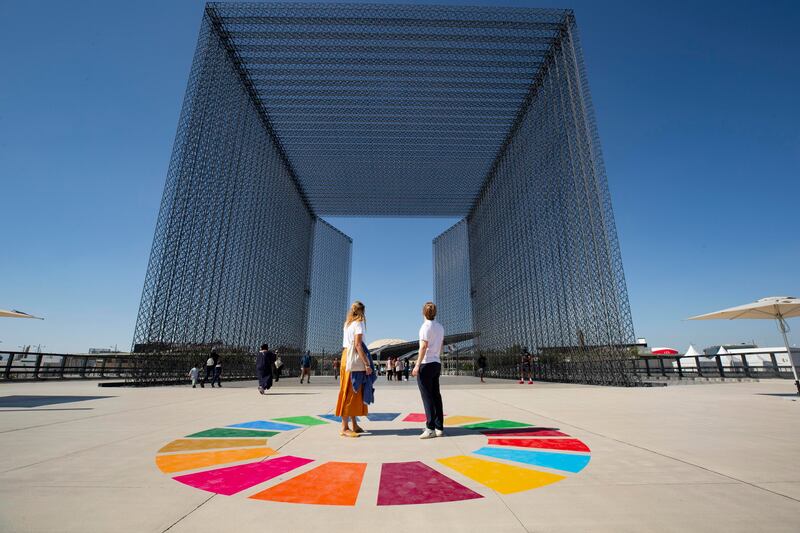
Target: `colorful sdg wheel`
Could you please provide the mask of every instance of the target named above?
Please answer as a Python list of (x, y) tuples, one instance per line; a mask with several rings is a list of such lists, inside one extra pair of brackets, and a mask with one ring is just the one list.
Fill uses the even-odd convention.
[[(590, 461), (590, 449), (585, 443), (556, 429), (508, 420), (468, 416), (449, 416), (444, 419), (448, 435), (444, 441), (465, 436), (485, 437), (488, 441), (469, 455), (457, 455), (430, 459), (427, 464), (421, 461), (381, 462), (377, 494), (360, 494), (368, 462), (324, 461), (282, 453), (266, 445), (271, 438), (288, 442), (290, 438), (341, 421), (339, 417), (325, 414), (317, 416), (297, 416), (245, 422), (204, 430), (170, 442), (157, 451), (156, 466), (179, 482), (198, 489), (228, 496), (242, 494), (252, 499), (279, 502), (326, 505), (354, 506), (359, 497), (384, 505), (427, 504), (479, 499), (489, 490), (504, 494), (518, 493), (558, 482), (584, 469)], [(417, 436), (418, 423), (425, 420), (424, 414), (370, 413), (366, 418), (376, 423), (376, 431)], [(358, 453), (358, 442), (371, 438), (368, 434), (361, 439), (341, 439), (334, 441), (351, 447), (354, 458)], [(423, 454), (428, 442), (415, 441), (415, 455)], [(472, 489), (442, 472), (453, 473)], [(392, 453), (388, 446), (380, 455)]]

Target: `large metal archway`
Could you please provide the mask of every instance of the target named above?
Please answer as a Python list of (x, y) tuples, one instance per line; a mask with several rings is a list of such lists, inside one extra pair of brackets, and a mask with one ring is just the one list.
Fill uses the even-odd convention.
[(289, 350), (333, 351), (338, 347), (341, 321), (349, 295), (351, 240), (320, 216), (458, 216), (464, 219), (434, 241), (436, 297), (443, 322), (450, 332), (479, 331), (479, 347), (487, 353), (509, 354), (524, 346), (540, 354), (562, 353), (561, 361), (586, 361), (593, 381), (615, 382), (617, 370), (599, 362), (621, 357), (634, 335), (612, 211), (573, 12), (569, 10), (399, 5), (325, 4), (210, 4), (206, 6), (166, 182), (134, 336), (138, 351), (213, 346), (250, 350), (266, 339)]

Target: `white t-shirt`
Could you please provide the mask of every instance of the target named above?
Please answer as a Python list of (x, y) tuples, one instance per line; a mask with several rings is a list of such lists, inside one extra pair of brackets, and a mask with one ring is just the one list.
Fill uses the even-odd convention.
[(361, 321), (353, 321), (347, 326), (343, 330), (343, 348), (347, 348), (354, 343), (355, 335), (359, 333), (362, 334), (362, 341), (366, 343), (365, 336), (366, 329), (365, 327), (365, 323)]
[(444, 330), (441, 324), (434, 320), (426, 320), (423, 323), (419, 331), (419, 339), (428, 342), (428, 347), (426, 353), (421, 362), (421, 364), (436, 362), (441, 362), (441, 353), (443, 345), (444, 335)]

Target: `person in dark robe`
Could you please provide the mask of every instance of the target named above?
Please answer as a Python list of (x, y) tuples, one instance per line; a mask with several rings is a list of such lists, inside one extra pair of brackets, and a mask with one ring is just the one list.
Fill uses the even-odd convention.
[(261, 348), (256, 357), (256, 372), (259, 384), (258, 389), (260, 394), (265, 394), (265, 391), (271, 388), (273, 380), (273, 373), (276, 357), (274, 353), (269, 350), (268, 344), (264, 343)]

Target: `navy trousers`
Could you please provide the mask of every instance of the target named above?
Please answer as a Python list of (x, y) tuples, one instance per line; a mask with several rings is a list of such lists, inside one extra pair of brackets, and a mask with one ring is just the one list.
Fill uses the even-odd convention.
[(443, 431), (443, 408), (439, 380), (441, 373), (441, 364), (437, 362), (420, 365), (417, 382), (421, 395), (426, 416), (426, 427), (431, 430), (439, 429)]

